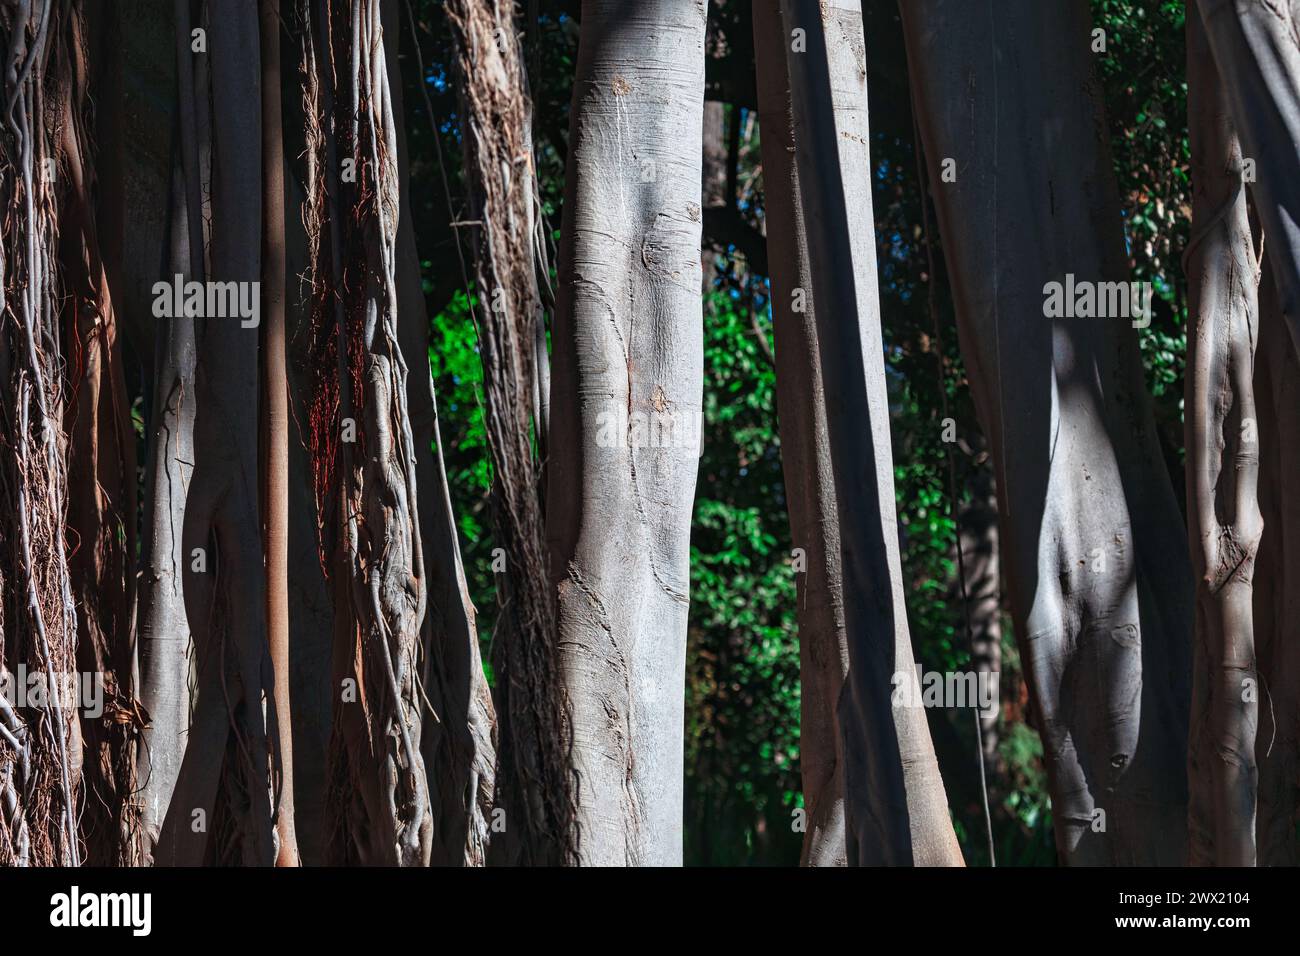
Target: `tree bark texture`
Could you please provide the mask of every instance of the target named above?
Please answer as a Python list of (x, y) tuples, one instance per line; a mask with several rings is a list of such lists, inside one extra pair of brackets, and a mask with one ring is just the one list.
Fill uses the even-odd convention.
[(788, 39), (781, 17), (780, 0), (759, 0), (752, 6), (764, 185), (766, 239), (770, 250), (772, 315), (776, 339), (776, 385), (783, 466), (794, 556), (805, 569), (796, 573), (801, 695), (800, 724), (800, 758), (807, 823), (800, 863), (811, 866), (846, 866), (843, 741), (837, 711), (850, 665), (843, 599), (839, 525), (815, 317), (812, 276), (795, 153), (786, 51)]
[[(944, 0), (910, 0), (901, 4), (914, 102), (952, 283), (963, 359), (996, 466), (1004, 559), (1012, 614), (1046, 753), (1058, 853), (1068, 864), (1180, 864), (1185, 856), (1187, 787), (1185, 765), (1190, 670), (1190, 571), (1178, 509), (1160, 456), (1134, 331), (1128, 318), (1048, 318), (1043, 307), (1047, 284), (1073, 274), (1083, 282), (1127, 281), (1124, 248), (1100, 94), (1089, 53), (1090, 24), (1085, 3), (1023, 0), (975, 5)], [(941, 163), (955, 161), (956, 182), (942, 182)]]
[[(546, 514), (552, 583), (556, 590), (561, 679), (572, 713), (573, 759), (577, 780), (578, 860), (587, 865), (679, 865), (682, 857), (684, 679), (689, 579), (689, 539), (699, 448), (688, 436), (701, 416), (703, 379), (701, 288), (701, 152), (706, 4), (697, 0), (584, 0), (571, 118), (554, 347)], [(645, 440), (666, 428), (674, 437), (665, 442)]]
[(340, 863), (428, 865), (432, 854), (433, 818), (421, 745), (420, 634), (426, 612), (427, 586), (417, 505), (415, 445), (407, 401), (407, 366), (398, 343), (397, 241), (400, 211), (397, 140), (378, 0), (320, 0), (310, 12), (304, 3), (309, 164), (307, 225), (311, 244), (312, 333), (316, 394), (311, 414), (310, 439), (322, 531), (321, 546), (336, 601), (334, 668), (335, 717), (330, 756), (331, 860)]
[(504, 571), (498, 573), (499, 612), (494, 633), (500, 742), (497, 802), (507, 811), (504, 860), (558, 865), (573, 857), (573, 798), (569, 767), (569, 719), (559, 687), (559, 658), (555, 637), (555, 609), (547, 583), (539, 465), (532, 443), (536, 358), (535, 324), (541, 306), (533, 255), (534, 223), (531, 118), (522, 53), (516, 40), (511, 5), (481, 0), (452, 0), (446, 6), (455, 49), (467, 183), (476, 322), (484, 373), (484, 417), (493, 468), (492, 492), (494, 541), (504, 554)]

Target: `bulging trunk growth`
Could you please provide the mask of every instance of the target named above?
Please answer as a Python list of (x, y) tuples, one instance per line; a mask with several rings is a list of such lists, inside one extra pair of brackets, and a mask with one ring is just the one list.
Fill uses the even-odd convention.
[(995, 464), (1002, 523), (1000, 536), (1013, 616), (1047, 761), (1058, 852), (1069, 864), (1180, 864), (1186, 849), (1186, 775), (1191, 593), (1186, 541), (1146, 399), (1133, 313), (1093, 319), (1049, 316), (1048, 286), (1075, 277), (1092, 289), (1127, 280), (1116, 189), (1105, 140), (1105, 122), (1089, 52), (1089, 18), (1083, 1), (1008, 0), (978, 8), (956, 0), (910, 0), (901, 4), (913, 98), (954, 293), (963, 360)]

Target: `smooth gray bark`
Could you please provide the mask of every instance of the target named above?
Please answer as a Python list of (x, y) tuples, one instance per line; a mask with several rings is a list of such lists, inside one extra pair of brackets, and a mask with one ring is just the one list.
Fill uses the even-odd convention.
[(1266, 253), (1272, 264), (1280, 311), (1298, 348), (1300, 348), (1300, 152), (1295, 144), (1300, 143), (1300, 8), (1293, 0), (1196, 0), (1195, 8), (1188, 11), (1189, 18), (1199, 10), (1242, 146), (1243, 158), (1255, 161), (1255, 180), (1251, 188), (1266, 239)]
[(496, 717), (482, 664), (473, 603), (469, 596), (443, 458), (436, 399), (429, 365), (430, 325), (421, 284), (421, 271), (410, 201), (409, 164), (398, 50), (401, 18), (399, 0), (384, 0), (381, 7), (387, 67), (396, 123), (400, 202), (397, 239), (398, 342), (407, 368), (407, 402), (414, 441), (420, 527), (429, 597), (422, 634), (424, 650), (424, 687), (434, 711), (425, 710), (421, 744), (435, 818), (431, 864), (481, 866), (486, 860), (496, 761)]
[[(996, 466), (1004, 560), (1012, 614), (1047, 760), (1057, 844), (1062, 860), (1075, 864), (1180, 864), (1184, 858), (1191, 593), (1186, 538), (1156, 438), (1132, 321), (1127, 318), (1049, 318), (1045, 313), (1045, 286), (1073, 274), (1083, 282), (1128, 280), (1117, 196), (1092, 56), (1087, 5), (1081, 1), (1002, 0), (977, 6), (955, 0), (910, 0), (901, 4), (913, 96), (954, 293), (963, 359)], [(942, 182), (941, 163), (955, 159), (957, 182)]]
[(1223, 87), (1213, 66), (1202, 26), (1194, 10), (1187, 20), (1189, 126), (1193, 196), (1192, 233), (1183, 261), (1189, 285), (1188, 359), (1184, 401), (1187, 457), (1188, 532), (1197, 584), (1191, 732), (1189, 744), (1189, 861), (1199, 865), (1254, 866), (1257, 770), (1255, 756), (1260, 690), (1254, 650), (1253, 578), (1263, 523), (1256, 492), (1259, 478), (1259, 437), (1253, 385), (1256, 343), (1259, 331), (1258, 294), (1259, 272), (1242, 169), (1242, 154)]
[(689, 584), (689, 544), (702, 398), (701, 223), (701, 151), (706, 3), (683, 0), (584, 0), (572, 107), (553, 362), (547, 516), (552, 582), (556, 589), (563, 682), (573, 712), (573, 760), (578, 774), (578, 853), (583, 864), (677, 865), (682, 859), (684, 673)]
[[(793, 112), (795, 153), (810, 268), (840, 536), (842, 583), (849, 669), (837, 706), (843, 741), (847, 859), (857, 865), (962, 865), (924, 710), (892, 704), (897, 681), (915, 682), (915, 665), (903, 598), (876, 264), (867, 107), (866, 56), (860, 6), (853, 0), (787, 0), (782, 7)], [(796, 31), (803, 31), (807, 51), (798, 48)]]
[[(260, 529), (258, 427), (259, 391), (258, 328), (244, 326), (239, 317), (205, 315), (199, 323), (198, 346), (202, 359), (195, 367), (194, 469), (184, 516), (185, 603), (195, 648), (198, 689), (184, 757), (154, 862), (195, 866), (207, 859), (269, 866), (274, 860), (267, 720), (262, 698), (274, 695), (265, 619), (266, 578)], [(261, 280), (262, 180), (259, 28), (256, 4), (210, 17), (208, 27), (212, 92), (211, 280), (251, 285)], [(231, 815), (233, 833), (224, 833), (217, 812)], [(198, 830), (193, 823), (200, 810), (208, 826)], [(192, 561), (197, 548), (205, 555), (201, 569)]]

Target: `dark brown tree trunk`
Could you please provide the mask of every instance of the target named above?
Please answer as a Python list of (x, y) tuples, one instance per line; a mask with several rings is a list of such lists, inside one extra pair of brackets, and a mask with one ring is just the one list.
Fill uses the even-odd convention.
[(1259, 284), (1259, 336), (1254, 370), (1260, 456), (1259, 505), (1264, 519), (1254, 579), (1254, 632), (1256, 643), (1256, 664), (1260, 680), (1257, 697), (1258, 729), (1255, 738), (1255, 760), (1258, 770), (1255, 831), (1257, 864), (1264, 866), (1294, 866), (1300, 857), (1300, 845), (1295, 824), (1300, 798), (1300, 696), (1300, 549), (1300, 500), (1288, 493), (1287, 477), (1300, 472), (1300, 362), (1279, 307), (1276, 289), (1266, 255)]
[[(78, 865), (81, 861), (77, 817), (82, 771), (82, 740), (77, 714), (64, 695), (77, 670), (77, 612), (67, 557), (68, 451), (64, 436), (66, 393), (62, 382), (57, 266), (59, 147), (48, 119), (60, 102), (60, 85), (71, 81), (70, 66), (54, 49), (68, 39), (65, 7), (50, 0), (0, 8), (0, 47), (5, 63), (3, 87), (6, 107), (0, 132), (0, 160), (8, 171), (0, 183), (0, 434), (0, 624), (0, 860), (0, 865)], [(34, 682), (45, 691), (26, 696)]]
[(82, 715), (84, 789), (80, 818), (87, 863), (94, 865), (130, 865), (142, 862), (143, 846), (136, 800), (135, 749), (144, 718), (134, 699), (134, 622), (136, 530), (136, 453), (122, 360), (116, 309), (100, 250), (94, 200), (96, 188), (88, 114), (92, 65), (82, 5), (77, 2), (60, 13), (55, 62), (62, 78), (58, 89), (63, 180), (60, 184), (61, 282), (69, 297), (64, 307), (65, 365), (71, 397), (68, 412), (68, 498), (69, 566), (74, 597), (78, 607), (78, 671), (101, 683), (102, 707)]

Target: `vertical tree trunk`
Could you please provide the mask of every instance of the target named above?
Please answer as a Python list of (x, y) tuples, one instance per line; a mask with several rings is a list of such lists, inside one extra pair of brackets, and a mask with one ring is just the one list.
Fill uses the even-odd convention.
[(136, 800), (135, 749), (143, 717), (134, 700), (134, 621), (136, 529), (136, 453), (120, 347), (116, 305), (100, 250), (94, 200), (96, 189), (88, 107), (93, 66), (82, 4), (78, 1), (60, 12), (55, 60), (61, 78), (58, 95), (63, 177), (60, 187), (60, 282), (70, 297), (65, 309), (65, 364), (71, 395), (68, 424), (68, 491), (69, 566), (74, 597), (80, 610), (77, 655), (78, 671), (102, 683), (103, 705), (99, 713), (81, 716), (85, 748), (83, 801), (79, 816), (88, 865), (131, 865), (142, 861), (143, 848)]
[(554, 343), (547, 515), (552, 580), (558, 601), (562, 683), (572, 708), (573, 758), (577, 773), (579, 860), (585, 864), (679, 865), (682, 857), (683, 695), (689, 580), (689, 541), (702, 401), (702, 319), (700, 297), (701, 148), (706, 4), (681, 0), (584, 0), (572, 111)]
[(540, 305), (533, 253), (533, 181), (530, 118), (522, 56), (515, 39), (511, 8), (482, 0), (451, 0), (446, 7), (455, 49), (469, 207), (475, 288), (475, 313), (484, 372), (485, 424), (493, 466), (494, 540), (504, 552), (505, 570), (499, 574), (500, 608), (495, 630), (500, 730), (500, 758), (497, 787), (508, 818), (503, 861), (558, 864), (572, 859), (572, 799), (568, 760), (568, 718), (559, 689), (554, 607), (547, 585), (538, 467), (531, 443), (532, 410), (541, 404), (535, 400), (535, 324)]
[[(1197, 0), (1197, 5), (1240, 139), (1243, 157), (1256, 164), (1252, 188), (1277, 289), (1279, 307), (1296, 345), (1300, 349), (1300, 212), (1300, 155), (1294, 146), (1300, 139), (1300, 8), (1286, 0)], [(1197, 63), (1197, 71), (1203, 71), (1209, 64)]]
[(1300, 799), (1300, 672), (1300, 559), (1295, 542), (1300, 541), (1300, 500), (1290, 493), (1284, 476), (1300, 473), (1300, 362), (1279, 308), (1276, 289), (1266, 255), (1259, 287), (1259, 333), (1255, 372), (1260, 458), (1259, 505), (1264, 519), (1254, 582), (1254, 629), (1259, 686), (1257, 696), (1259, 715), (1254, 747), (1258, 776), (1256, 808), (1256, 862), (1263, 866), (1292, 866), (1300, 856), (1295, 821)]
[(292, 726), (290, 698), (290, 672), (288, 577), (289, 496), (289, 403), (286, 337), (286, 256), (284, 156), (281, 116), (280, 0), (261, 0), (259, 30), (261, 52), (263, 208), (262, 261), (263, 324), (261, 450), (265, 457), (261, 490), (266, 578), (266, 622), (268, 646), (274, 676), (273, 729), (276, 759), (275, 790), (276, 803), (277, 866), (296, 866), (300, 862), (295, 832)]
[(322, 529), (322, 562), (330, 564), (336, 609), (334, 733), (331, 742), (330, 811), (333, 861), (427, 866), (432, 854), (433, 819), (421, 746), (421, 709), (417, 670), (420, 635), (426, 612), (427, 587), (418, 514), (415, 447), (407, 401), (407, 368), (398, 344), (397, 248), (400, 208), (397, 140), (378, 0), (319, 0), (315, 16), (307, 16), (305, 113), (308, 121), (309, 172), (307, 221), (311, 250), (313, 368), (316, 378), (310, 440)]
[(788, 0), (782, 5), (803, 226), (806, 235), (840, 537), (842, 587), (849, 667), (837, 707), (843, 742), (848, 862), (860, 865), (962, 865), (924, 711), (891, 703), (896, 682), (917, 680), (903, 598), (877, 280), (868, 129), (865, 49), (860, 8), (847, 0)]
[[(78, 865), (81, 860), (77, 821), (83, 744), (76, 712), (59, 692), (76, 672), (77, 616), (66, 554), (67, 450), (63, 429), (66, 397), (62, 380), (56, 275), (58, 157), (46, 111), (62, 82), (70, 81), (52, 50), (61, 39), (64, 10), (51, 0), (0, 8), (0, 46), (5, 58), (3, 88), (6, 106), (0, 134), (0, 160), (9, 171), (0, 184), (0, 447), (0, 623), (0, 833), (0, 865)], [(29, 687), (32, 679), (43, 681), (47, 693), (11, 704), (18, 686)]]
[[(1064, 282), (1068, 273), (1090, 282), (1126, 280), (1122, 232), (1097, 83), (1092, 73), (1086, 3), (1013, 0), (977, 6), (953, 0), (916, 0), (901, 5), (911, 81), (954, 291), (963, 359), (996, 466), (1011, 608), (1045, 745), (1058, 850), (1064, 861), (1077, 864), (1179, 864), (1185, 852), (1190, 601), (1186, 541), (1154, 431), (1135, 334), (1128, 318), (1048, 318), (1043, 305), (1048, 282)], [(941, 172), (951, 159), (957, 181), (944, 183)]]
[[(195, 369), (194, 469), (184, 517), (185, 604), (195, 647), (197, 690), (184, 758), (160, 839), (156, 861), (191, 866), (207, 861), (270, 865), (275, 859), (270, 800), (271, 780), (264, 695), (275, 700), (266, 635), (266, 583), (258, 502), (260, 479), (258, 448), (259, 331), (236, 316), (203, 315), (199, 335), (201, 358)], [(213, 282), (232, 283), (251, 292), (261, 280), (262, 181), (260, 76), (257, 9), (253, 6), (233, 11), (210, 8), (206, 26), (211, 55), (211, 277)]]
[[(706, 100), (703, 109), (702, 144), (702, 206), (704, 210), (723, 209), (728, 205), (727, 186), (728, 156), (725, 135), (725, 104), (716, 100)], [(702, 290), (707, 295), (715, 280), (717, 253), (711, 249), (703, 249), (702, 254)]]
[(759, 0), (753, 6), (753, 23), (773, 322), (776, 336), (777, 402), (781, 426), (781, 452), (796, 568), (801, 697), (800, 752), (804, 804), (807, 815), (801, 862), (813, 866), (846, 866), (843, 742), (837, 712), (849, 665), (843, 601), (839, 526), (814, 309), (812, 276), (795, 155), (786, 51), (789, 40), (781, 19), (780, 0)]
[[(978, 468), (970, 487), (971, 498), (960, 514), (960, 537), (965, 575), (965, 597), (969, 606), (973, 670), (983, 678), (991, 681), (994, 688), (998, 688), (1001, 668), (1002, 611), (997, 502), (991, 463)], [(993, 710), (980, 713), (980, 735), (986, 764), (992, 766), (997, 762), (999, 702), (995, 695)], [(951, 607), (961, 610), (962, 587), (959, 581), (954, 583), (950, 597)]]
[(1257, 292), (1259, 279), (1237, 135), (1199, 18), (1194, 11), (1187, 19), (1189, 125), (1193, 195), (1193, 232), (1183, 259), (1189, 286), (1188, 372), (1185, 384), (1188, 528), (1197, 586), (1191, 732), (1189, 744), (1189, 859), (1194, 864), (1255, 865), (1256, 735), (1260, 689), (1255, 663), (1252, 586), (1263, 522), (1256, 493), (1259, 471), (1258, 423), (1252, 382), (1259, 321)]
[(399, 0), (383, 0), (384, 38), (397, 131), (400, 205), (398, 232), (398, 331), (402, 353), (409, 368), (407, 392), (415, 446), (420, 525), (429, 596), (422, 634), (425, 648), (424, 687), (433, 708), (425, 710), (422, 743), (435, 821), (431, 864), (481, 866), (486, 862), (496, 771), (496, 717), (481, 660), (474, 608), (469, 596), (445, 470), (436, 403), (429, 362), (430, 328), (421, 281), (421, 271), (409, 198), (409, 157), (406, 142), (401, 78), (398, 66)]

